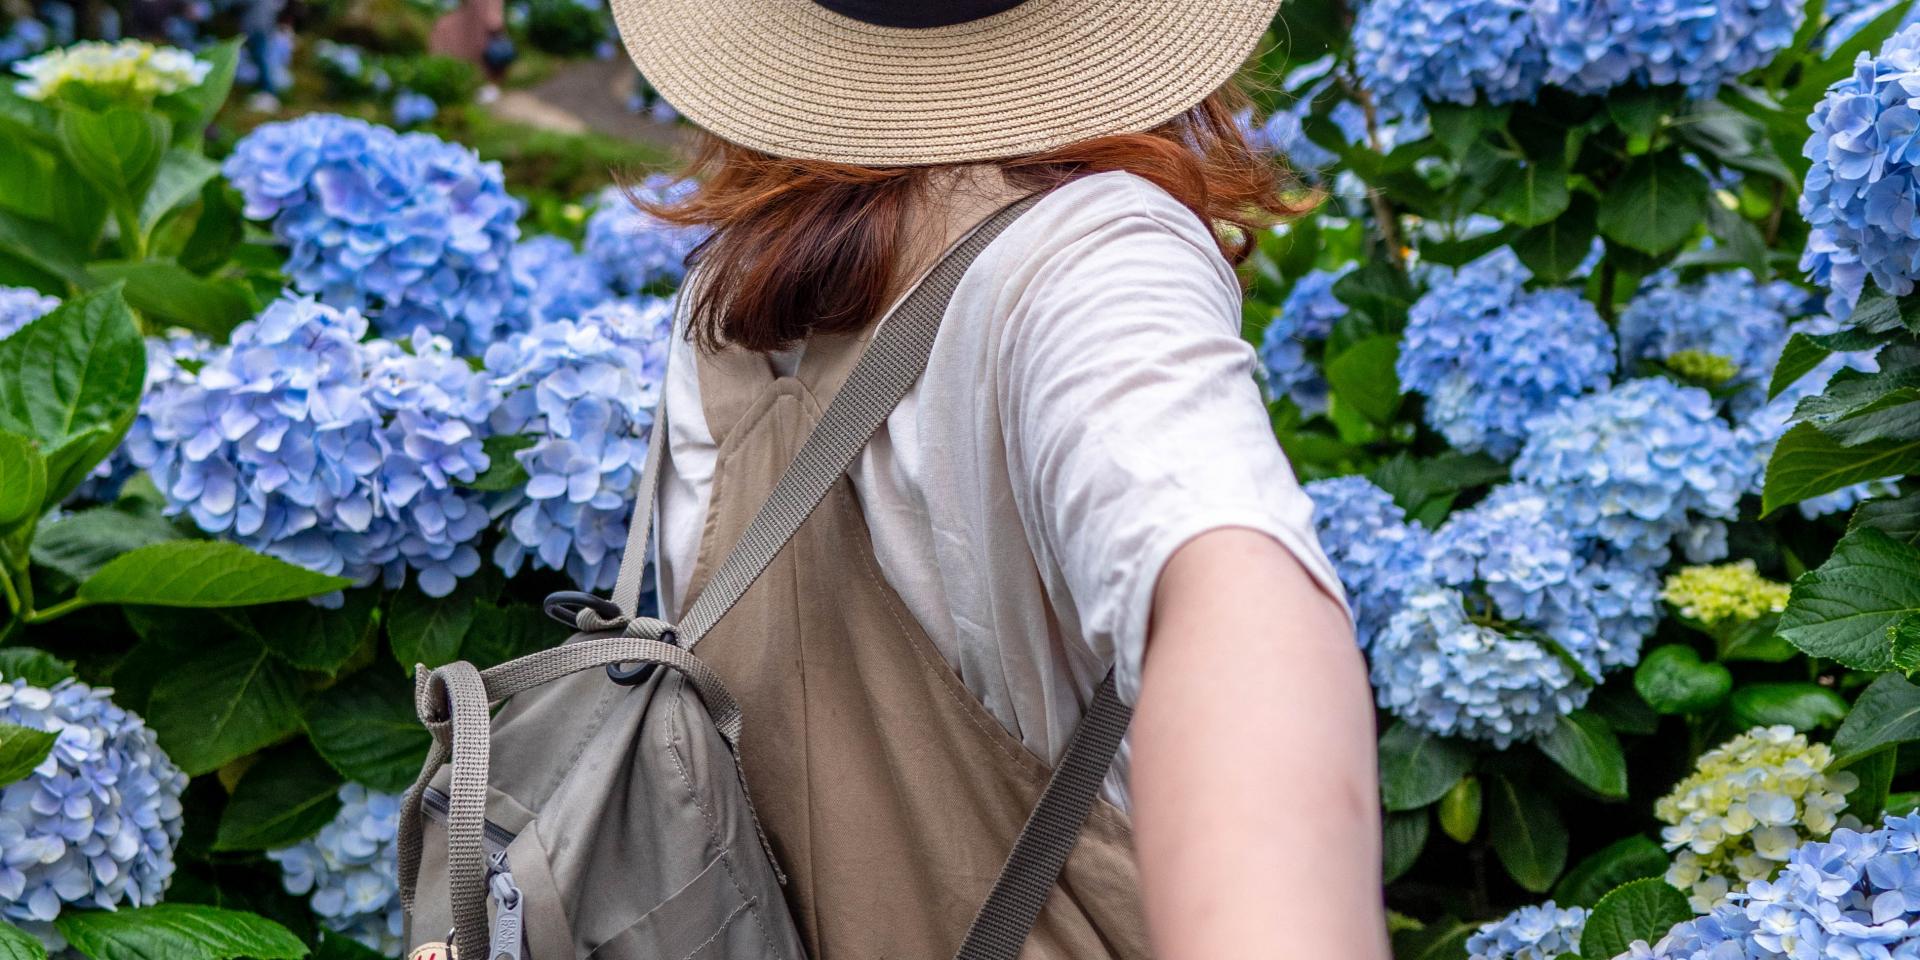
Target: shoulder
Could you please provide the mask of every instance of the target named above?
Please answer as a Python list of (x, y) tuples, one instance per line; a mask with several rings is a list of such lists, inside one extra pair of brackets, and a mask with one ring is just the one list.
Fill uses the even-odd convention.
[(1127, 171), (1110, 171), (1081, 177), (1051, 191), (1000, 238), (1013, 246), (1045, 246), (1060, 248), (1104, 236), (1136, 236), (1148, 234), (1184, 243), (1226, 266), (1207, 227), (1194, 213), (1165, 190), (1141, 176)]

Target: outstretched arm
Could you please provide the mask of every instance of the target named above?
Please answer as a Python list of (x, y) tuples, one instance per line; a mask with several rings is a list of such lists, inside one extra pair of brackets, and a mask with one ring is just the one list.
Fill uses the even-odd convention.
[(1161, 960), (1225, 960), (1286, 957), (1385, 960), (1387, 949), (1381, 892), (1379, 823), (1373, 718), (1364, 666), (1345, 614), (1278, 541), (1246, 529), (1222, 529), (1197, 536), (1171, 556), (1155, 589), (1142, 685), (1132, 726), (1133, 761), (1131, 787), (1136, 844), (1152, 945)]

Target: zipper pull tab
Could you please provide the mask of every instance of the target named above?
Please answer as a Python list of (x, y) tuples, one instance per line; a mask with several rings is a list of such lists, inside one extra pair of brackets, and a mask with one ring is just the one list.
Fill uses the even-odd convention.
[(504, 851), (491, 857), (489, 888), (496, 909), (489, 952), (490, 960), (523, 960), (524, 906), (522, 893), (513, 880)]

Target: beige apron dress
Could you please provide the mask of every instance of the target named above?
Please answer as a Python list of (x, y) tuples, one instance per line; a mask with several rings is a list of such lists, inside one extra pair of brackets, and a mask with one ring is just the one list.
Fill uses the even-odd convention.
[[(931, 960), (953, 956), (1048, 779), (1049, 764), (1028, 750), (969, 691), (882, 576), (852, 484), (844, 477), (747, 593), (700, 643), (697, 653), (720, 674), (745, 711), (742, 753), (747, 785), (788, 883), (787, 897), (812, 960)], [(763, 354), (695, 351), (702, 411), (675, 411), (676, 416), (703, 415), (720, 451), (689, 596), (696, 596), (748, 524), (860, 357), (866, 335), (812, 337), (794, 377), (777, 376)], [(1126, 814), (1100, 799), (1021, 956), (1025, 958), (1144, 958), (1149, 956)], [(934, 254), (980, 217), (969, 215), (927, 235)]]

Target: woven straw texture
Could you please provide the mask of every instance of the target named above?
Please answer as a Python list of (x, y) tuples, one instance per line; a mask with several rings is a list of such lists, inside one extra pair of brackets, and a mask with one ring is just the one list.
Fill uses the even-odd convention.
[(948, 27), (912, 29), (871, 26), (834, 13), (808, 0), (610, 0), (626, 49), (655, 89), (682, 114), (723, 139), (777, 156), (879, 166), (969, 162), (1033, 153), (1099, 136), (1147, 129), (1180, 115), (1230, 78), (1252, 53), (1278, 6), (1278, 0), (1030, 0), (1000, 14)]

